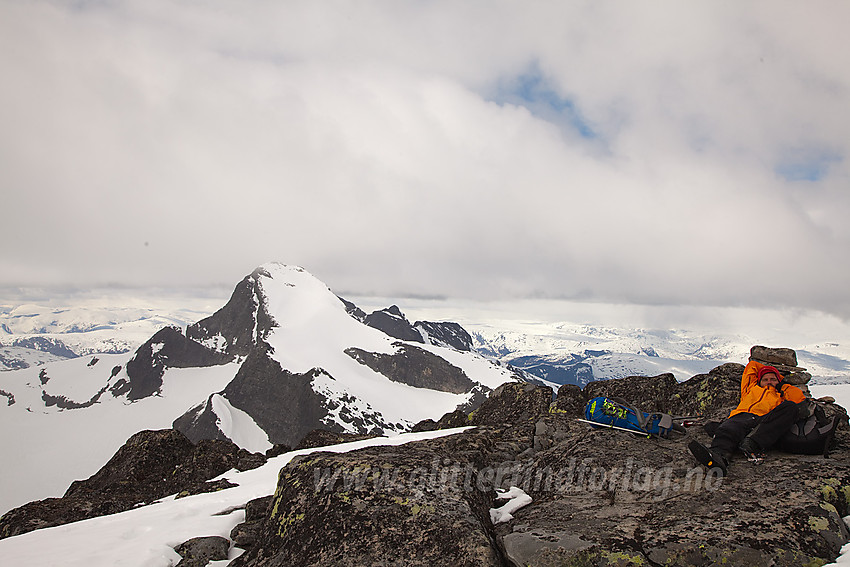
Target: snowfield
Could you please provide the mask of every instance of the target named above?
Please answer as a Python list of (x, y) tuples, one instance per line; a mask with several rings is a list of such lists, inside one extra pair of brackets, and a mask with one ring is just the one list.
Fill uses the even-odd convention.
[[(106, 392), (99, 402), (83, 410), (63, 410), (55, 406), (46, 408), (41, 397), (40, 368), (33, 368), (0, 374), (0, 389), (15, 392), (16, 403), (8, 407), (0, 397), (0, 427), (3, 454), (15, 457), (0, 459), (0, 475), (3, 479), (3, 488), (0, 492), (0, 513), (34, 500), (62, 496), (72, 481), (89, 477), (98, 471), (131, 436), (141, 430), (171, 428), (174, 419), (192, 407), (204, 402), (209, 392), (222, 390), (238, 370), (238, 364), (234, 363), (218, 367), (195, 369), (170, 369), (166, 371), (162, 395), (150, 397), (131, 403)], [(86, 401), (102, 387), (111, 368), (118, 364), (125, 365), (129, 355), (100, 355), (100, 361), (93, 367), (87, 367), (88, 357), (61, 362), (47, 372), (74, 384), (75, 401)], [(113, 380), (126, 379), (126, 373), (123, 369)], [(53, 378), (44, 385), (48, 392), (53, 385)], [(92, 377), (100, 374), (100, 383)]]

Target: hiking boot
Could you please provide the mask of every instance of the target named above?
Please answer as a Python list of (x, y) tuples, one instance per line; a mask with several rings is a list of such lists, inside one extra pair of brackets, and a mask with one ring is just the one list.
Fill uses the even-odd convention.
[(726, 477), (728, 466), (728, 462), (725, 456), (714, 450), (708, 448), (695, 440), (688, 443), (688, 448), (698, 462), (709, 469), (709, 473), (715, 471), (715, 473), (722, 477)]
[(745, 437), (740, 444), (739, 448), (746, 457), (748, 461), (756, 465), (760, 464), (764, 461), (765, 455), (760, 446), (749, 437)]

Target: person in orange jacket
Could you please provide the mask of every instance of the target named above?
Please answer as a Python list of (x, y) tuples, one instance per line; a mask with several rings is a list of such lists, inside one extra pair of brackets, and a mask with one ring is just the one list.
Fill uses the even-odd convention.
[(742, 377), (740, 403), (716, 429), (710, 449), (695, 441), (689, 443), (689, 449), (699, 462), (722, 475), (726, 474), (730, 458), (736, 450), (740, 450), (751, 462), (760, 463), (764, 452), (774, 445), (800, 417), (798, 404), (807, 398), (798, 387), (783, 383), (783, 377), (777, 369), (751, 360), (745, 368)]

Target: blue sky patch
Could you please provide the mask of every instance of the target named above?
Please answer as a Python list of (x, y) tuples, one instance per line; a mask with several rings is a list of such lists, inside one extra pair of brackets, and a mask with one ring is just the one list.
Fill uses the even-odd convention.
[(819, 181), (827, 175), (831, 166), (844, 160), (842, 157), (833, 152), (808, 148), (792, 150), (775, 166), (774, 170), (776, 174), (789, 181)]
[(600, 136), (593, 128), (572, 99), (562, 96), (552, 84), (544, 75), (536, 63), (524, 73), (517, 76), (501, 80), (497, 86), (493, 101), (502, 104), (508, 103), (526, 107), (531, 113), (540, 118), (570, 129), (586, 139), (596, 139)]

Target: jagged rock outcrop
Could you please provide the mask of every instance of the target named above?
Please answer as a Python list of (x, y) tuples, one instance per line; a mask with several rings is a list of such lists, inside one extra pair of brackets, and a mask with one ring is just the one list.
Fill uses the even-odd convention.
[(473, 347), (472, 339), (468, 332), (459, 324), (454, 322), (440, 322), (418, 321), (414, 323), (414, 328), (420, 330), (428, 339), (431, 344), (450, 347), (460, 351), (471, 351)]
[[(734, 459), (727, 479), (710, 476), (695, 462), (685, 446), (690, 439), (711, 442), (701, 427), (691, 427), (686, 436), (655, 440), (614, 430), (595, 429), (576, 420), (588, 399), (598, 395), (620, 396), (647, 410), (701, 416), (701, 421), (725, 417), (738, 400), (743, 365), (727, 364), (679, 384), (670, 375), (628, 378), (590, 384), (583, 390), (571, 385), (562, 387), (553, 401), (550, 388), (511, 383), (499, 389), (464, 421), (478, 426), (461, 434), (390, 448), (373, 448), (342, 454), (316, 453), (292, 461), (281, 472), (277, 489), (256, 544), (233, 564), (245, 567), (324, 564), (590, 566), (633, 565), (737, 565), (780, 566), (821, 565), (834, 559), (850, 535), (841, 518), (850, 513), (850, 433), (845, 429), (838, 432), (838, 447), (830, 459), (773, 452), (759, 468), (741, 459)], [(513, 514), (515, 519), (494, 525), (488, 511), (496, 506), (494, 488), (521, 487), (533, 501)], [(436, 429), (438, 421), (417, 424), (421, 430)], [(457, 424), (458, 416), (447, 413), (446, 423)]]
[(488, 529), (492, 481), (480, 478), (484, 490), (462, 490), (468, 473), (471, 485), (479, 481), (475, 473), (485, 467), (490, 457), (501, 454), (497, 447), (502, 431), (480, 428), (467, 435), (452, 436), (425, 443), (413, 443), (399, 447), (370, 448), (346, 454), (319, 453), (295, 459), (281, 471), (281, 480), (258, 540), (252, 551), (233, 561), (233, 565), (279, 566), (288, 565), (494, 565), (503, 565), (503, 559)]
[(401, 340), (424, 343), (424, 339), (419, 331), (415, 329), (396, 305), (390, 307), (382, 310), (375, 311), (365, 317), (362, 321), (369, 326), (380, 330), (388, 335)]
[(228, 303), (212, 315), (188, 327), (186, 333), (186, 337), (214, 349), (235, 356), (246, 356), (255, 345), (263, 342), (276, 323), (268, 311), (265, 298), (260, 281), (262, 277), (270, 277), (269, 272), (260, 266), (237, 285)]
[(213, 350), (182, 334), (178, 327), (165, 327), (156, 333), (140, 347), (126, 365), (126, 370), (129, 380), (119, 380), (109, 390), (116, 396), (126, 395), (129, 400), (138, 400), (154, 394), (160, 390), (165, 370), (170, 367), (175, 368), (206, 367), (225, 364), (233, 359), (231, 355)]
[[(248, 413), (267, 434), (271, 443), (294, 446), (319, 423), (322, 423), (328, 412), (323, 399), (311, 387), (312, 379), (322, 370), (316, 369), (304, 374), (295, 374), (281, 368), (279, 363), (270, 357), (265, 349), (258, 347), (250, 351), (233, 380), (228, 384), (222, 394), (230, 403)], [(216, 424), (216, 417), (208, 403), (195, 408), (174, 422), (173, 426), (192, 439), (199, 439), (222, 436)]]
[(149, 503), (169, 495), (184, 492), (188, 494), (208, 491), (207, 481), (233, 468), (247, 470), (262, 465), (265, 461), (265, 456), (249, 453), (228, 441), (206, 440), (194, 445), (184, 435), (172, 429), (155, 431), (143, 431), (133, 435), (99, 471), (87, 480), (73, 482), (62, 498), (53, 498), (29, 503), (6, 513), (0, 519), (0, 539), (46, 527), (55, 526), (99, 516), (121, 512), (140, 504)]
[(473, 389), (476, 385), (462, 370), (440, 357), (424, 349), (402, 343), (393, 343), (396, 350), (394, 354), (371, 353), (358, 348), (347, 348), (345, 353), (362, 364), (394, 381), (416, 387), (454, 393), (464, 393)]
[(506, 383), (493, 391), (488, 399), (469, 415), (468, 420), (469, 425), (525, 424), (534, 420), (539, 416), (547, 414), (553, 398), (552, 388), (524, 383)]
[(471, 351), (473, 343), (470, 335), (460, 324), (452, 322), (440, 322), (418, 321), (412, 324), (409, 321), (397, 306), (393, 305), (386, 309), (375, 311), (368, 315), (364, 315), (354, 304), (343, 300), (349, 313), (359, 320), (372, 327), (380, 330), (388, 335), (401, 340), (445, 346), (462, 351)]

